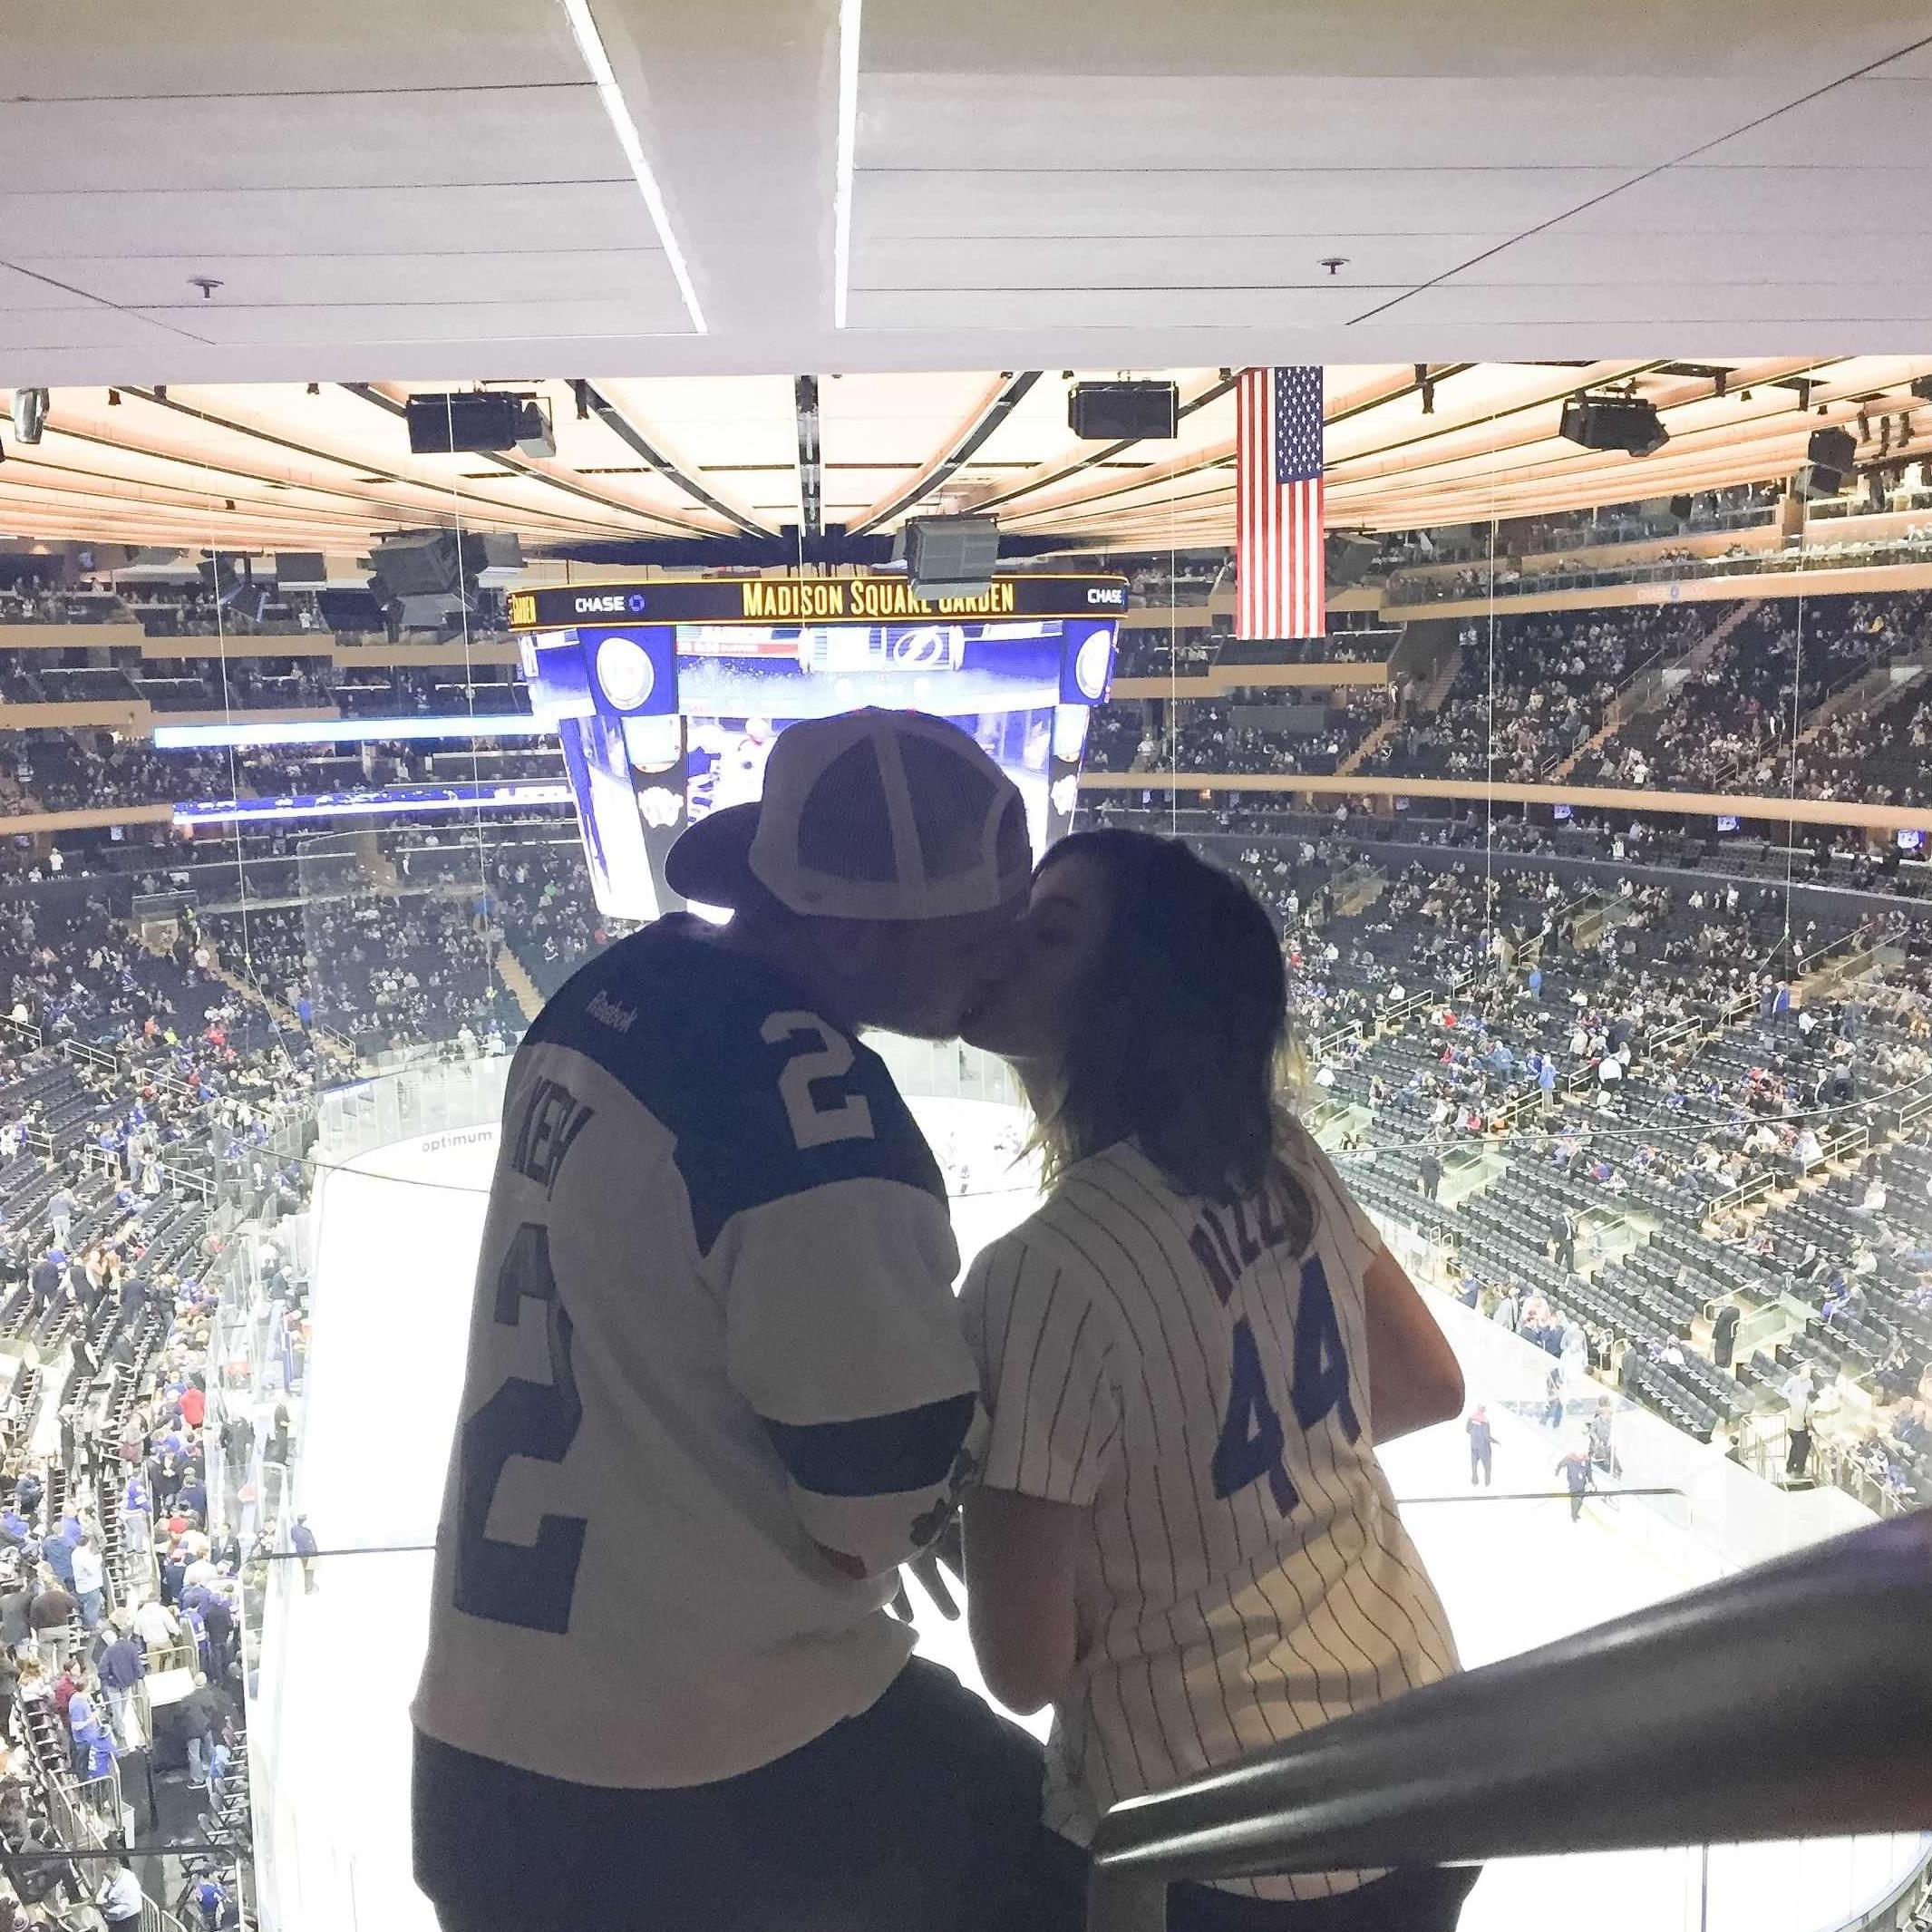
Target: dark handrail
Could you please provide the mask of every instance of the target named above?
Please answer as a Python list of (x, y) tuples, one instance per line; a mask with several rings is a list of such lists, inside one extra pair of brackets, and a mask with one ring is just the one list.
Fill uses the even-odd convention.
[(1523, 1655), (1410, 1694), (1168, 1791), (1123, 1801), (1105, 1814), (1095, 1839), (1089, 1932), (1159, 1932), (1168, 1882), (1932, 1828), (1932, 1510), (1859, 1530)]

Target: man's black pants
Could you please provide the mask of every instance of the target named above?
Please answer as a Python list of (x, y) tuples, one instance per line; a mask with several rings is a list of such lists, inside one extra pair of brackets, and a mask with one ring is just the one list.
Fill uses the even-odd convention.
[[(1481, 1868), (1419, 1868), (1392, 1872), (1366, 1885), (1328, 1898), (1306, 1900), (1258, 1899), (1193, 1883), (1177, 1883), (1168, 1889), (1167, 1932), (1455, 1932), (1466, 1898), (1481, 1874)], [(1089, 1862), (1086, 1851), (1055, 1837), (1047, 1856), (1062, 1888), (1084, 1889)]]
[(1041, 1824), (1043, 1756), (1037, 1743), (931, 1662), (915, 1658), (871, 1708), (769, 1765), (713, 1784), (663, 1790), (619, 1790), (575, 1784), (503, 1766), (417, 1735), (413, 1786), (415, 1875), (448, 1932), (1079, 1932), (1083, 1912), (1084, 1858), (1072, 1867), (1051, 1856), (1063, 1844)]

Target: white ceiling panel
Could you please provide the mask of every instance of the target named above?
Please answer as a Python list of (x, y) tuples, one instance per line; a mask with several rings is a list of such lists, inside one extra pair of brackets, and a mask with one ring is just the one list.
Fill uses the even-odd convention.
[(481, 246), (502, 252), (585, 245), (593, 238), (607, 246), (653, 247), (656, 237), (632, 180), (412, 189), (402, 188), (166, 193), (133, 189), (119, 193), (15, 194), (0, 185), (0, 242), (8, 259), (248, 252), (267, 254), (468, 253)]
[(1211, 80), (1043, 75), (866, 74), (861, 79), (858, 155), (861, 167), (960, 167), (996, 156), (1001, 165), (1050, 170), (1069, 163), (1128, 170), (1196, 167), (1648, 167), (1672, 159), (1790, 101), (1794, 89), (1786, 78), (1714, 89), (1698, 79), (1660, 76), (1594, 81), (1583, 112), (1572, 79), (1555, 72), (1542, 83), (1458, 77), (1221, 76)]
[[(1411, 295), (1385, 319), (1455, 325), (1490, 322), (1519, 327), (1539, 324), (1587, 325), (1609, 335), (1626, 324), (1661, 322), (1687, 331), (1717, 325), (1776, 322), (1792, 327), (1792, 340), (1810, 339), (1822, 351), (1832, 342), (1831, 329), (1849, 317), (1861, 323), (1883, 322), (1924, 334), (1924, 317), (1932, 314), (1932, 279), (1913, 282), (1887, 278), (1853, 291), (1839, 281), (1709, 283), (1688, 288), (1669, 283), (1484, 286), (1458, 278)], [(1700, 335), (1681, 350), (1688, 355), (1712, 338)]]
[(1097, 289), (1046, 290), (914, 290), (852, 292), (851, 318), (856, 327), (896, 329), (946, 326), (986, 329), (1225, 325), (1302, 327), (1323, 323), (1340, 324), (1364, 303), (1361, 289), (1327, 287), (1199, 291), (1186, 287), (1119, 292)]
[(455, 9), (390, 0), (328, 0), (326, 6), (269, 4), (243, 15), (229, 0), (171, 0), (160, 15), (131, 14), (125, 0), (8, 0), (5, 23), (8, 95), (98, 101), (133, 96), (226, 96), (254, 93), (461, 87), (581, 81), (585, 75), (561, 7), (515, 0), (468, 0)]
[(1218, 76), (1235, 69), (1250, 74), (1412, 75), (1497, 74), (1519, 79), (1560, 75), (1573, 86), (1578, 113), (1588, 111), (1586, 85), (1597, 76), (1697, 75), (1723, 85), (1739, 74), (1772, 73), (1811, 84), (1820, 68), (1843, 73), (1918, 41), (1928, 33), (1923, 0), (1858, 0), (1855, 6), (1830, 8), (1811, 0), (1696, 0), (1695, 12), (1652, 0), (1597, 0), (1589, 7), (1550, 5), (1547, 0), (1491, 0), (1457, 11), (1450, 32), (1437, 0), (1194, 0), (1177, 5), (1041, 6), (1036, 0), (983, 0), (970, 8), (937, 6), (932, 0), (865, 0), (866, 60), (871, 67), (901, 72)]
[(1903, 165), (1860, 164), (1814, 168), (1723, 166), (1702, 163), (1674, 167), (1625, 188), (1565, 218), (1566, 229), (1640, 235), (1672, 230), (1774, 236), (1782, 233), (1828, 230), (1845, 235), (1862, 232), (1908, 237), (1932, 229), (1932, 168)]
[(87, 291), (83, 291), (56, 266), (49, 267), (44, 277), (24, 272), (31, 265), (0, 266), (0, 310), (13, 311), (53, 309), (69, 310), (90, 306)]
[(209, 303), (204, 312), (169, 312), (168, 318), (191, 326), (205, 339), (226, 346), (257, 344), (328, 349), (345, 345), (398, 345), (473, 341), (481, 326), (491, 335), (522, 343), (553, 336), (561, 344), (591, 344), (607, 337), (688, 333), (688, 325), (673, 292), (669, 300), (654, 303), (616, 300), (575, 303), (513, 300), (494, 304), (481, 316), (476, 305), (397, 304), (378, 306), (227, 307)]
[(0, 310), (0, 350), (23, 351), (55, 348), (139, 351), (131, 366), (151, 367), (153, 358), (182, 340), (163, 326), (133, 314), (99, 306), (76, 308)]
[(1898, 151), (1924, 139), (1932, 112), (1932, 79), (1900, 76), (1848, 82), (1781, 112), (1761, 125), (1716, 144), (1697, 159), (1718, 165), (1800, 165), (1829, 168), (1835, 160), (1855, 162), (1875, 154)]
[(1844, 234), (1825, 229), (1761, 231), (1689, 230), (1602, 233), (1566, 222), (1519, 239), (1454, 277), (1458, 286), (1503, 286), (1522, 284), (1566, 284), (1580, 287), (1628, 282), (1675, 285), (1688, 302), (1693, 289), (1706, 283), (1814, 280), (1822, 267), (1838, 266), (1846, 246)]
[(1216, 236), (1325, 238), (1337, 234), (1429, 235), (1447, 230), (1512, 233), (1565, 213), (1623, 184), (1623, 170), (1578, 169), (1509, 170), (1373, 168), (1361, 170), (1123, 171), (1081, 169), (1040, 173), (985, 166), (959, 170), (862, 172), (856, 182), (855, 240), (1066, 236), (1177, 241)]
[[(856, 289), (939, 287), (1082, 287), (1122, 290), (1149, 287), (1166, 277), (1170, 286), (1207, 291), (1297, 285), (1406, 287), (1440, 275), (1510, 238), (1507, 235), (1277, 237), (1273, 238), (1044, 238), (953, 240), (879, 239), (865, 243), (855, 255), (852, 286)], [(1332, 277), (1323, 258), (1343, 259)]]
[[(352, 0), (304, 9), (183, 0), (155, 15), (111, 0), (12, 0), (4, 28), (9, 113), (0, 117), (0, 257), (137, 307), (154, 326), (17, 292), (10, 326), (39, 332), (7, 373), (57, 383), (461, 379), (598, 367), (653, 382), (896, 370), (1222, 365), (1293, 354), (1332, 363), (1600, 355), (1607, 347), (1687, 356), (1912, 345), (1922, 291), (1885, 285), (1915, 259), (1932, 201), (1927, 0), (1600, 0), (1587, 10), (1500, 0), (1452, 23), (1430, 0), (1228, 0), (1052, 8), (1005, 0), (950, 12), (931, 0), (866, 0), (848, 328), (835, 328), (840, 0), (590, 3), (675, 243), (668, 249), (623, 158), (558, 0)], [(697, 332), (666, 277), (680, 250), (709, 333)], [(1789, 166), (1665, 166), (1694, 149), (1730, 163), (1773, 156)], [(230, 285), (200, 312), (187, 278), (199, 272)], [(1350, 258), (1335, 284), (1318, 277), (1324, 254)]]
[(1886, 78), (1908, 78), (1932, 79), (1932, 42), (1917, 47), (1882, 66), (1878, 72)]
[(71, 102), (15, 102), (0, 117), (0, 176), (10, 191), (80, 191), (156, 187), (214, 192), (230, 189), (377, 187), (400, 181), (425, 188), (474, 182), (577, 180), (620, 176), (626, 166), (593, 86), (241, 97), (218, 103), (175, 99), (93, 102), (87, 109), (88, 141), (73, 143)]
[[(153, 256), (130, 257), (15, 258), (18, 268), (34, 270), (102, 300), (124, 306), (183, 307), (182, 324), (194, 328), (203, 309), (266, 304), (484, 303), (538, 294), (549, 300), (662, 297), (676, 302), (675, 283), (661, 250), (641, 249), (620, 251), (558, 250), (548, 252)], [(16, 306), (15, 281), (27, 289), (45, 286), (0, 270), (0, 302)], [(223, 286), (204, 302), (189, 279), (198, 275), (218, 278)], [(73, 305), (73, 296), (48, 288), (48, 302)]]

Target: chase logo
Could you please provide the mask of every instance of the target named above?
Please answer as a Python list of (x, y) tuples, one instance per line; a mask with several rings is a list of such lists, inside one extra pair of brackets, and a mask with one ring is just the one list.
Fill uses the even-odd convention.
[(646, 608), (646, 597), (642, 591), (630, 593), (626, 600), (626, 607), (632, 614), (641, 614)]
[(572, 609), (578, 615), (616, 615), (624, 613), (629, 602), (623, 593), (600, 595), (580, 594), (573, 598)]
[(1126, 587), (1122, 586), (1089, 587), (1086, 594), (1087, 601), (1090, 607), (1124, 607), (1126, 600)]

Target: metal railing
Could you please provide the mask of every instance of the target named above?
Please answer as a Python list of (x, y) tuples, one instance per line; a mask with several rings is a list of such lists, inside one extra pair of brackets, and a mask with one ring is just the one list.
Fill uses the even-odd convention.
[(1932, 1828), (1932, 1511), (1847, 1535), (1523, 1655), (1403, 1695), (1166, 1791), (1118, 1803), (1102, 1819), (1094, 1840), (1088, 1932), (1163, 1932), (1169, 1883), (1817, 1836)]

